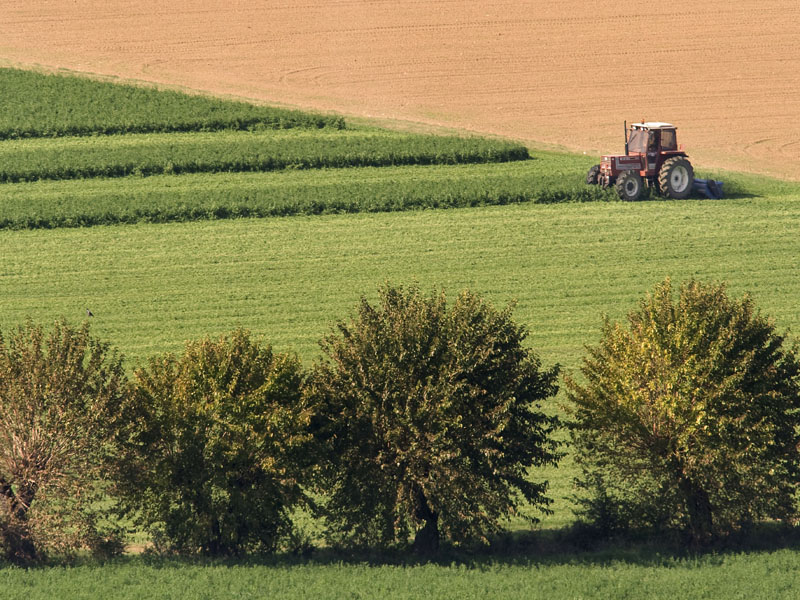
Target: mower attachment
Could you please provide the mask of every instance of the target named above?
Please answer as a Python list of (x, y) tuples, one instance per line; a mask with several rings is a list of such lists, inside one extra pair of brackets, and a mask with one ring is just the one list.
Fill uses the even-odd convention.
[(694, 179), (693, 184), (693, 190), (704, 195), (706, 197), (710, 199), (721, 199), (723, 196), (723, 182), (710, 179)]

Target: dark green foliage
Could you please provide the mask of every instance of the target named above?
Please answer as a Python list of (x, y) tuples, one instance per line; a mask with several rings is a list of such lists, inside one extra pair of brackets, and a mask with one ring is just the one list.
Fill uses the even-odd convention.
[(38, 73), (0, 67), (0, 139), (108, 134), (191, 131), (282, 129), (291, 128), (345, 128), (342, 117), (317, 115), (298, 111), (258, 106), (249, 103), (217, 99), (165, 90), (107, 82), (100, 82), (80, 77)]
[(233, 133), (143, 136), (111, 136), (82, 139), (32, 140), (0, 143), (0, 183), (79, 178), (141, 176), (214, 172), (241, 172), (374, 166), (454, 164), (516, 161), (530, 158), (527, 149), (514, 143), (476, 138), (412, 135), (385, 132), (377, 134), (360, 132), (255, 134), (256, 133)]
[(302, 470), (313, 458), (307, 451), (306, 427), (311, 413), (301, 400), (302, 369), (297, 357), (277, 354), (253, 341), (247, 332), (239, 330), (224, 338), (188, 343), (182, 357), (167, 355), (150, 359), (147, 367), (135, 371), (135, 386), (127, 401), (125, 411), (128, 427), (118, 439), (119, 455), (113, 473), (124, 508), (137, 524), (149, 529), (160, 548), (182, 552), (221, 555), (272, 551), (291, 529), (289, 511), (306, 499), (300, 487)]
[(800, 366), (794, 349), (785, 348), (772, 323), (757, 312), (750, 298), (730, 299), (724, 286), (691, 282), (682, 286), (676, 301), (669, 278), (654, 289), (628, 317), (628, 327), (605, 321), (600, 345), (590, 348), (582, 368), (585, 384), (566, 379), (575, 414), (573, 437), (577, 460), (584, 472), (580, 484), (591, 493), (585, 501), (589, 516), (605, 528), (648, 527), (663, 530), (676, 527), (686, 531), (694, 542), (702, 543), (765, 518), (794, 519), (796, 512), (794, 497), (799, 482)]
[(99, 481), (113, 429), (118, 423), (118, 410), (124, 390), (125, 378), (120, 359), (107, 345), (90, 336), (88, 323), (76, 329), (59, 320), (48, 334), (31, 322), (17, 328), (5, 339), (0, 334), (0, 545), (5, 556), (20, 563), (40, 560), (49, 552), (62, 554), (80, 549), (111, 550), (116, 544), (113, 531), (102, 532), (103, 512), (96, 504), (102, 491)]
[(387, 286), (380, 290), (380, 306), (373, 306), (363, 299), (353, 322), (343, 323), (322, 342), (327, 361), (315, 365), (308, 393), (322, 408), (317, 432), (327, 449), (322, 488), (328, 497), (325, 513), (331, 538), (338, 542), (376, 545), (405, 544), (413, 532), (418, 551), (435, 551), (441, 536), (455, 542), (481, 539), (500, 528), (500, 521), (525, 501), (547, 513), (546, 482), (534, 483), (528, 479), (528, 467), (556, 464), (558, 457), (552, 435), (558, 420), (542, 414), (540, 403), (556, 393), (556, 368), (544, 371), (533, 353), (521, 345), (527, 332), (511, 320), (510, 308), (500, 312), (470, 292), (463, 292), (449, 308), (443, 293), (426, 298), (415, 288), (404, 289)]

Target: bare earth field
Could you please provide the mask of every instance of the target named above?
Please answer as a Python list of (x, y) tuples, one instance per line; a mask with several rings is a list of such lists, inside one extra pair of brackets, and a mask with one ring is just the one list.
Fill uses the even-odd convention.
[(643, 119), (676, 122), (681, 141), (698, 166), (740, 169), (800, 180), (800, 4), (795, 0), (676, 0), (660, 3), (620, 0), (546, 2), (538, 0), (179, 0), (166, 3), (161, 0), (0, 0), (0, 64), (69, 70), (156, 83), (361, 116), (473, 130), (591, 153), (622, 150), (622, 121)]

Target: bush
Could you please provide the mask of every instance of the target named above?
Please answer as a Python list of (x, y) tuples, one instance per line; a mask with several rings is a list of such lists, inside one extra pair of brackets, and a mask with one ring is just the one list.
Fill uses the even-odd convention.
[(544, 371), (535, 355), (522, 345), (527, 332), (511, 320), (511, 310), (498, 311), (473, 294), (464, 291), (449, 308), (444, 294), (424, 298), (417, 289), (386, 286), (380, 292), (380, 306), (374, 307), (362, 298), (355, 320), (340, 325), (322, 344), (327, 360), (316, 364), (310, 377), (309, 394), (320, 407), (318, 435), (328, 454), (320, 485), (328, 497), (324, 512), (332, 539), (339, 543), (378, 545), (404, 544), (415, 531), (414, 547), (421, 552), (436, 551), (441, 536), (456, 543), (483, 538), (500, 529), (500, 520), (515, 512), (523, 498), (548, 513), (547, 482), (533, 483), (528, 480), (528, 467), (557, 463), (556, 443), (551, 437), (558, 420), (541, 412), (540, 403), (556, 393), (557, 368)]
[(90, 337), (88, 323), (76, 329), (59, 320), (47, 336), (41, 327), (29, 322), (13, 331), (6, 341), (0, 334), (0, 542), (5, 555), (16, 562), (29, 562), (43, 559), (48, 552), (65, 553), (79, 549), (108, 550), (120, 548), (114, 527), (102, 528), (104, 514), (96, 505), (103, 492), (100, 481), (108, 444), (118, 420), (118, 411), (126, 381), (119, 356), (106, 345)]
[(239, 330), (216, 341), (208, 339), (187, 344), (183, 357), (168, 355), (151, 359), (147, 367), (135, 371), (135, 386), (124, 408), (129, 424), (119, 442), (121, 456), (116, 471), (117, 489), (127, 516), (132, 516), (137, 524), (151, 530), (164, 549), (186, 553), (221, 555), (274, 551), (281, 539), (291, 531), (290, 510), (306, 500), (301, 488), (303, 468), (313, 459), (307, 451), (309, 411), (301, 399), (302, 370), (297, 357), (275, 353), (253, 341), (247, 332)]
[(628, 327), (605, 321), (600, 345), (590, 348), (582, 368), (585, 384), (567, 378), (568, 395), (574, 406), (573, 442), (583, 475), (578, 484), (591, 492), (584, 502), (590, 517), (609, 529), (637, 526), (663, 530), (676, 527), (686, 532), (695, 543), (703, 543), (764, 518), (794, 519), (796, 513), (794, 498), (798, 483), (798, 427), (800, 423), (800, 368), (795, 349), (784, 348), (784, 338), (776, 334), (774, 325), (756, 311), (751, 298), (730, 299), (725, 286), (690, 282), (682, 286), (676, 301), (669, 278), (654, 289), (628, 317)]

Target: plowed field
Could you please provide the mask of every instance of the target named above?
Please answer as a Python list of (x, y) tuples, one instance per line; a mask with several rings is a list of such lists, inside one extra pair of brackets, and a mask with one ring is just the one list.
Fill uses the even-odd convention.
[(680, 140), (698, 165), (748, 170), (800, 179), (800, 4), (795, 0), (677, 0), (662, 3), (616, 0), (542, 2), (538, 0), (294, 0), (282, 2), (251, 0), (74, 0), (28, 0), (24, 3), (0, 0), (0, 61), (9, 64), (61, 68), (345, 113), (475, 130), (592, 153), (622, 150), (622, 119), (660, 120), (678, 123)]

